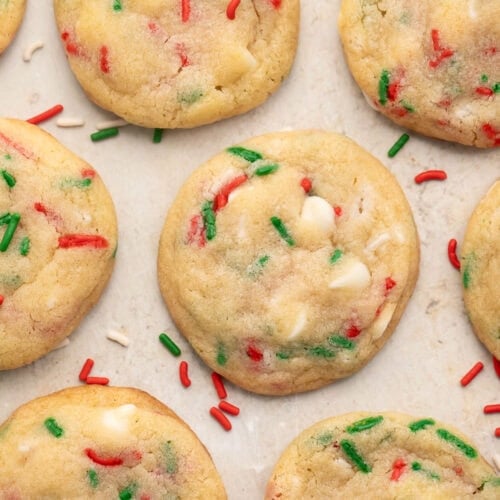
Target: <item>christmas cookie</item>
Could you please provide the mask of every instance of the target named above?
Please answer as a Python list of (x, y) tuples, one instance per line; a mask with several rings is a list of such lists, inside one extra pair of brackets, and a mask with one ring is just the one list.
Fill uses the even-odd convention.
[(117, 231), (114, 207), (108, 192), (96, 171), (89, 165), (62, 146), (51, 136), (34, 125), (18, 120), (0, 119), (0, 370), (19, 367), (39, 358), (54, 348), (73, 331), (87, 312), (97, 301), (112, 271), (117, 241)]
[(500, 291), (499, 287), (500, 279), (500, 179), (491, 188), (475, 209), (468, 224), (461, 250), (461, 269), (463, 288), (463, 295), (466, 309), (476, 335), (485, 346), (496, 358), (500, 360)]
[(493, 469), (460, 432), (431, 418), (420, 419), (397, 413), (351, 413), (321, 421), (304, 431), (286, 448), (275, 467), (267, 487), (265, 500), (324, 499), (391, 499), (430, 498), (435, 499), (468, 498), (498, 499), (500, 494), (500, 477), (496, 477)]
[(0, 54), (4, 51), (11, 42), (15, 35), (21, 23), (25, 10), (26, 0), (0, 0)]
[(359, 370), (384, 344), (396, 326), (415, 285), (419, 256), (417, 234), (408, 203), (395, 178), (376, 159), (346, 137), (323, 131), (298, 131), (265, 135), (228, 148), (195, 171), (183, 186), (170, 209), (161, 236), (158, 259), (159, 281), (162, 293), (174, 321), (198, 353), (211, 368), (241, 387), (263, 394), (286, 394), (314, 389)]
[(201, 498), (226, 499), (224, 487), (208, 452), (187, 424), (159, 401), (138, 389), (83, 386), (64, 390), (32, 401), (20, 407), (0, 428), (0, 462), (2, 466), (0, 477), (0, 498), (83, 498), (156, 499)]
[(344, 0), (341, 7), (339, 29), (349, 68), (368, 101), (374, 108), (398, 124), (428, 136), (483, 148), (500, 146), (500, 3), (496, 0), (483, 0), (479, 2), (470, 0), (437, 1), (388, 0), (383, 2), (372, 0)]
[(184, 128), (202, 125), (243, 113), (260, 105), (276, 90), (290, 70), (296, 51), (299, 17), (299, 0), (244, 0), (240, 2), (225, 0), (198, 1), (192, 0), (117, 0), (104, 2), (100, 0), (54, 0), (55, 13), (62, 40), (71, 68), (88, 96), (98, 105), (137, 125), (160, 128)]

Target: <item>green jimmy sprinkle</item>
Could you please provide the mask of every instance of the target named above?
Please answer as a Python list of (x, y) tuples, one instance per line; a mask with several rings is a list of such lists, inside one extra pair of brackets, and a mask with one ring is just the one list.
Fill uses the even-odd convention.
[(113, 10), (118, 12), (121, 11), (122, 11), (122, 4), (121, 0), (114, 0), (113, 3)]
[(206, 233), (207, 240), (212, 240), (216, 235), (216, 218), (215, 213), (213, 209), (213, 202), (207, 200), (202, 207), (201, 212)]
[[(5, 252), (8, 248), (12, 239), (21, 217), (19, 213), (8, 214), (9, 218), (7, 227), (5, 231), (2, 239), (0, 242), (0, 251)], [(1, 216), (4, 217), (6, 216)]]
[(10, 221), (11, 215), (10, 213), (6, 213), (2, 215), (0, 215), (0, 225), (5, 225), (9, 223)]
[(391, 159), (392, 158), (399, 152), (408, 141), (411, 137), (407, 134), (405, 133), (401, 135), (401, 136), (388, 151), (388, 155)]
[(110, 128), (104, 129), (91, 134), (90, 137), (93, 142), (101, 141), (102, 140), (116, 136), (119, 134), (119, 128), (117, 127), (112, 127)]
[(196, 89), (190, 91), (179, 93), (177, 99), (179, 103), (189, 105), (193, 104), (198, 101), (202, 96), (203, 98), (203, 93), (201, 89)]
[(378, 91), (379, 93), (379, 102), (383, 105), (387, 104), (388, 98), (388, 90), (389, 86), (390, 74), (388, 70), (384, 69), (381, 73), (379, 81)]
[(472, 274), (475, 266), (476, 258), (475, 253), (471, 253), (465, 256), (465, 262), (463, 268), (462, 279), (463, 286), (466, 290), (470, 287), (472, 280)]
[(496, 93), (500, 93), (500, 82), (496, 82), (498, 83), (495, 83), (492, 87), (493, 92)]
[(138, 488), (137, 484), (133, 483), (120, 491), (119, 494), (119, 499), (122, 500), (131, 500), (134, 496)]
[(168, 474), (173, 474), (177, 472), (178, 468), (177, 459), (176, 455), (172, 441), (169, 441), (164, 444), (163, 449), (163, 454), (165, 462), (165, 469)]
[(271, 164), (267, 165), (264, 165), (260, 167), (259, 167), (253, 172), (257, 176), (265, 176), (271, 174), (275, 172), (279, 169), (279, 165), (277, 164)]
[(477, 457), (477, 451), (471, 446), (466, 443), (456, 436), (445, 429), (440, 428), (436, 430), (436, 434), (442, 439), (446, 441), (454, 446), (458, 449), (466, 456), (471, 459)]
[(331, 264), (335, 264), (343, 255), (343, 252), (339, 249), (335, 249), (331, 256), (329, 260)]
[(79, 179), (71, 178), (66, 178), (61, 181), (60, 186), (62, 188), (70, 188), (75, 187), (80, 189), (84, 189), (88, 187), (92, 184), (92, 179), (88, 178)]
[(219, 343), (217, 347), (217, 352), (216, 359), (217, 363), (219, 366), (223, 366), (227, 363), (228, 357), (226, 351), (225, 345), (223, 343)]
[(346, 431), (351, 434), (361, 432), (372, 428), (379, 424), (383, 421), (383, 416), (377, 416), (373, 417), (368, 417), (364, 419), (355, 422), (346, 428)]
[(262, 154), (258, 152), (241, 147), (237, 146), (232, 147), (228, 147), (226, 151), (236, 156), (239, 156), (247, 161), (252, 163), (263, 158)]
[(19, 251), (22, 256), (27, 256), (30, 250), (31, 244), (29, 237), (26, 236), (21, 240), (19, 248)]
[(308, 351), (311, 354), (318, 357), (329, 358), (331, 358), (335, 356), (335, 352), (323, 346), (315, 346), (309, 348)]
[(316, 436), (316, 442), (321, 445), (326, 446), (327, 446), (332, 443), (334, 436), (332, 432), (327, 431), (323, 433)]
[(437, 474), (422, 467), (421, 463), (414, 461), (411, 465), (412, 470), (418, 472), (422, 472), (426, 474), (429, 478), (436, 480), (440, 480), (440, 476)]
[(267, 254), (256, 259), (253, 263), (248, 266), (247, 270), (247, 274), (251, 277), (255, 277), (261, 273), (268, 262), (269, 262), (270, 258)]
[(330, 337), (329, 336), (328, 342), (333, 345), (344, 349), (350, 350), (354, 349), (355, 345), (356, 344), (347, 338), (340, 335), (334, 335)]
[(284, 241), (290, 246), (294, 246), (296, 244), (295, 243), (281, 219), (275, 216), (274, 216), (270, 218), (270, 220), (272, 224)]
[(54, 437), (59, 438), (64, 435), (64, 430), (61, 428), (53, 417), (49, 417), (44, 421), (44, 425), (46, 428)]
[(181, 355), (181, 351), (180, 349), (170, 337), (165, 333), (160, 333), (159, 338), (160, 342), (169, 350), (172, 355), (176, 356), (176, 357)]
[(277, 358), (281, 360), (288, 360), (290, 358), (290, 354), (289, 353), (281, 352), (277, 352), (276, 355)]
[(153, 143), (160, 143), (162, 140), (163, 133), (164, 129), (159, 128), (155, 128), (154, 130), (153, 137)]
[(88, 470), (87, 471), (87, 478), (92, 488), (96, 488), (99, 484), (99, 478), (97, 473), (94, 469), (90, 469)]
[(432, 419), (422, 419), (417, 421), (413, 422), (408, 425), (409, 429), (413, 432), (417, 432), (426, 428), (427, 427), (435, 424), (435, 421)]
[(371, 466), (367, 464), (357, 450), (354, 443), (348, 440), (341, 440), (340, 445), (345, 454), (358, 468), (361, 472), (366, 473), (371, 472), (372, 468)]
[(6, 170), (1, 170), (1, 173), (3, 178), (9, 187), (14, 187), (16, 183), (16, 181), (15, 177)]

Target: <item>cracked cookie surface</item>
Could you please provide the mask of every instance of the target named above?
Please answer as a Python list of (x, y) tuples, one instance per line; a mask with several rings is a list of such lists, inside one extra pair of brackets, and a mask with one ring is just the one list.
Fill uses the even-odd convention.
[(339, 499), (351, 498), (384, 500), (410, 498), (444, 499), (449, 498), (473, 498), (496, 499), (500, 493), (500, 477), (496, 476), (494, 470), (460, 432), (431, 418), (417, 418), (397, 413), (374, 413), (356, 412), (326, 419), (305, 430), (293, 440), (280, 457), (269, 480), (265, 496), (266, 500), (322, 499), (326, 498)]
[(174, 321), (205, 362), (217, 372), (247, 390), (265, 394), (286, 394), (314, 389), (355, 372), (368, 362), (384, 344), (398, 323), (414, 287), (418, 271), (419, 250), (416, 230), (407, 200), (393, 175), (373, 157), (348, 138), (333, 133), (315, 130), (267, 134), (228, 148), (197, 169), (180, 190), (169, 211), (161, 236), (158, 258), (158, 272), (161, 291)]
[(15, 35), (21, 23), (25, 10), (26, 4), (26, 0), (0, 0), (0, 54), (8, 47)]
[(416, 2), (409, 0), (343, 0), (339, 19), (339, 29), (348, 65), (354, 78), (372, 107), (398, 124), (428, 136), (483, 148), (500, 146), (500, 22), (500, 3), (496, 0), (450, 0), (435, 2), (428, 0)]
[(0, 119), (0, 370), (19, 367), (39, 358), (54, 348), (73, 331), (87, 312), (97, 301), (113, 269), (117, 240), (117, 230), (114, 206), (107, 190), (98, 174), (91, 166), (68, 150), (49, 134), (35, 126), (19, 120)]
[(148, 500), (189, 498), (196, 499), (207, 498), (221, 500), (226, 498), (223, 484), (208, 452), (191, 429), (171, 410), (159, 401), (142, 391), (131, 388), (83, 386), (67, 389), (33, 400), (18, 408), (0, 428), (0, 461), (2, 468), (0, 479), (0, 497), (12, 499), (31, 498), (92, 498), (107, 499), (111, 498)]
[(296, 51), (299, 17), (299, 0), (255, 0), (241, 2), (231, 20), (228, 13), (228, 0), (197, 1), (191, 0), (128, 0), (103, 2), (99, 0), (55, 0), (54, 4), (57, 23), (71, 68), (88, 96), (100, 106), (111, 111), (132, 123), (146, 127), (167, 128), (188, 128), (213, 122), (248, 111), (265, 101), (269, 95), (277, 89), (290, 70)]

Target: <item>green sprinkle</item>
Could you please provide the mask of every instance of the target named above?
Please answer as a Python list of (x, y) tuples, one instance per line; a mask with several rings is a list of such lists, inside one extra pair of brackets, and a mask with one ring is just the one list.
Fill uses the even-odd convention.
[(4, 159), (9, 160), (13, 159), (12, 158), (10, 154), (5, 154), (4, 157)]
[(14, 187), (16, 183), (16, 181), (15, 177), (6, 170), (1, 170), (1, 173), (5, 181), (9, 187)]
[(500, 82), (496, 82), (498, 83), (495, 83), (492, 87), (493, 92), (496, 93), (500, 93)]
[(463, 287), (467, 290), (470, 286), (472, 281), (472, 273), (475, 266), (476, 257), (474, 253), (470, 253), (465, 258), (465, 263), (463, 271), (462, 278)]
[(488, 76), (486, 74), (482, 74), (480, 80), (481, 78), (481, 82), (487, 82), (488, 80)]
[(113, 10), (119, 12), (117, 11), (122, 11), (122, 5), (121, 0), (114, 0), (113, 3)]
[(417, 432), (424, 429), (428, 426), (434, 425), (435, 421), (432, 419), (422, 419), (417, 421), (413, 422), (408, 425), (409, 429), (413, 432)]
[(10, 221), (11, 215), (10, 213), (6, 213), (0, 216), (0, 225), (4, 225), (9, 223)]
[(335, 352), (323, 346), (316, 346), (308, 349), (308, 352), (313, 355), (319, 357), (327, 358), (331, 358), (335, 356)]
[(61, 181), (60, 186), (62, 188), (70, 188), (75, 187), (80, 189), (84, 189), (88, 187), (92, 184), (92, 179), (88, 178), (79, 179), (71, 178), (66, 178)]
[(370, 429), (374, 427), (383, 421), (383, 416), (378, 416), (374, 417), (368, 417), (364, 419), (358, 421), (347, 427), (346, 431), (351, 434), (364, 431)]
[(343, 255), (343, 253), (340, 249), (336, 249), (331, 255), (329, 260), (331, 264), (333, 264), (337, 262)]
[(388, 152), (388, 157), (392, 158), (397, 154), (408, 141), (410, 138), (408, 134), (405, 133), (401, 135), (401, 136), (390, 149)]
[(415, 107), (403, 100), (401, 100), (400, 103), (402, 107), (406, 110), (411, 113), (415, 112)]
[(388, 89), (389, 85), (390, 75), (389, 71), (384, 69), (382, 72), (380, 77), (378, 89), (379, 93), (379, 102), (383, 105), (387, 104), (388, 98)]
[(437, 474), (431, 471), (424, 469), (420, 463), (415, 461), (416, 462), (413, 462), (411, 466), (413, 471), (419, 471), (423, 472), (428, 475), (431, 479), (440, 480), (440, 476)]
[(466, 443), (456, 436), (445, 429), (440, 428), (436, 430), (436, 434), (442, 439), (448, 442), (454, 446), (462, 452), (467, 457), (472, 459), (477, 457), (477, 451), (471, 446)]
[(164, 333), (160, 333), (159, 338), (160, 342), (170, 351), (172, 355), (177, 356), (175, 357), (180, 356), (181, 352), (181, 350), (180, 349), (168, 335)]
[(91, 134), (90, 137), (93, 142), (101, 141), (102, 140), (116, 136), (119, 134), (119, 128), (117, 127), (112, 127), (110, 128), (104, 129)]
[(330, 344), (346, 349), (350, 350), (354, 349), (355, 345), (356, 344), (345, 337), (338, 335), (333, 335), (335, 336), (331, 336), (328, 340)]
[(118, 244), (116, 244), (116, 245), (111, 256), (113, 258), (115, 258), (118, 250)]
[(342, 440), (340, 443), (341, 448), (349, 459), (357, 466), (360, 471), (364, 473), (368, 473), (372, 470), (371, 466), (367, 464), (358, 452), (353, 442), (348, 440)]
[(59, 438), (64, 434), (64, 432), (62, 428), (61, 428), (53, 417), (48, 417), (44, 422), (44, 424), (46, 428), (54, 437)]
[(269, 255), (265, 255), (260, 257), (247, 268), (247, 274), (252, 277), (254, 277), (262, 272), (263, 268), (265, 267), (270, 259)]
[(163, 447), (163, 456), (164, 454), (166, 472), (170, 474), (176, 473), (178, 469), (176, 453), (175, 453), (173, 445), (171, 441), (168, 441)]
[(163, 133), (164, 129), (159, 128), (155, 128), (154, 130), (153, 137), (153, 143), (160, 143), (162, 140)]
[(99, 484), (99, 478), (97, 473), (94, 469), (90, 469), (88, 470), (87, 471), (87, 478), (92, 488), (96, 488)]
[(321, 434), (316, 437), (316, 440), (320, 445), (327, 446), (333, 441), (333, 437), (334, 437), (332, 432), (326, 432), (322, 434)]
[(203, 95), (203, 93), (201, 89), (196, 89), (189, 92), (178, 93), (178, 99), (177, 97), (179, 103), (189, 105), (193, 104), (199, 100)]
[(271, 174), (275, 172), (279, 169), (279, 165), (277, 164), (268, 164), (270, 165), (265, 165), (258, 168), (254, 171), (254, 174), (258, 176), (265, 176)]
[(223, 343), (219, 343), (217, 347), (217, 353), (216, 360), (218, 365), (220, 366), (224, 366), (227, 362), (228, 359), (224, 344)]
[(290, 354), (283, 352), (277, 352), (276, 355), (277, 358), (281, 360), (288, 360), (290, 358)]
[(10, 217), (7, 227), (5, 231), (2, 239), (0, 242), (0, 251), (5, 252), (9, 246), (13, 236), (21, 217), (18, 213), (12, 213)]
[(201, 211), (205, 229), (206, 231), (206, 236), (207, 240), (212, 240), (216, 235), (216, 218), (215, 213), (213, 209), (213, 203), (210, 201), (206, 201), (202, 207)]
[(30, 250), (31, 243), (29, 237), (25, 237), (21, 240), (20, 244), (19, 249), (21, 255), (23, 256), (27, 256)]
[(131, 500), (135, 494), (137, 489), (137, 484), (133, 483), (125, 488), (119, 492), (119, 499), (122, 500)]
[(276, 230), (277, 230), (279, 234), (285, 241), (289, 246), (294, 246), (295, 244), (294, 240), (293, 239), (288, 232), (288, 231), (281, 219), (275, 216), (274, 216), (269, 219)]
[(239, 156), (247, 161), (252, 163), (258, 160), (263, 159), (263, 156), (258, 152), (241, 147), (236, 146), (234, 147), (229, 147), (226, 151), (236, 156)]

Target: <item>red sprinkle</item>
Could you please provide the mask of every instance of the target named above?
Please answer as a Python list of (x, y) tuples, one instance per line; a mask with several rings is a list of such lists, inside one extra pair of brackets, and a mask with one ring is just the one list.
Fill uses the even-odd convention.
[(185, 361), (181, 361), (180, 365), (179, 366), (179, 372), (180, 380), (183, 386), (187, 388), (191, 385), (191, 382), (188, 375), (188, 363)]
[(406, 463), (402, 458), (399, 458), (394, 461), (392, 468), (391, 481), (398, 481), (401, 476), (402, 475), (407, 464)]
[(263, 357), (263, 353), (259, 349), (254, 346), (250, 344), (247, 348), (246, 351), (247, 356), (254, 362), (258, 362), (262, 361)]
[(311, 191), (312, 187), (312, 182), (309, 178), (305, 177), (301, 180), (300, 184), (306, 193), (308, 193)]
[(216, 407), (211, 407), (210, 409), (210, 413), (212, 417), (214, 417), (225, 430), (228, 431), (232, 429), (232, 427), (231, 423), (220, 409)]
[(499, 378), (500, 378), (500, 360), (499, 360), (493, 356), (492, 357), (493, 361), (493, 365), (496, 373)]
[(500, 427), (497, 427), (494, 432), (495, 437), (500, 438)]
[(239, 415), (240, 411), (240, 409), (236, 406), (226, 401), (221, 401), (218, 405), (220, 409), (229, 414), (235, 416)]
[(83, 365), (79, 375), (79, 380), (82, 381), (86, 381), (91, 371), (94, 364), (94, 362), (92, 359), (88, 358)]
[(457, 466), (453, 468), (453, 469), (456, 474), (461, 477), (464, 475), (464, 472), (462, 468), (463, 467)]
[(182, 22), (187, 22), (189, 21), (191, 8), (190, 7), (190, 0), (181, 0), (181, 10)]
[(227, 396), (227, 392), (224, 385), (222, 377), (217, 373), (216, 372), (212, 372), (211, 377), (212, 377), (212, 381), (218, 395), (219, 399), (225, 399)]
[(59, 248), (70, 248), (88, 246), (95, 248), (106, 248), (110, 245), (104, 237), (97, 235), (73, 234), (70, 234), (59, 237)]
[(233, 191), (242, 184), (247, 181), (248, 178), (246, 174), (244, 174), (235, 178), (223, 186), (215, 196), (212, 207), (215, 212), (223, 208), (227, 204), (229, 195)]
[(270, 0), (271, 3), (275, 9), (279, 9), (281, 5), (282, 1), (283, 0)]
[(4, 296), (2, 295), (0, 295), (0, 306), (3, 304), (4, 300)]
[(342, 207), (338, 206), (335, 206), (334, 208), (334, 212), (337, 217), (340, 217), (343, 213)]
[(175, 47), (176, 47), (176, 52), (179, 57), (181, 61), (181, 67), (185, 67), (190, 65), (190, 62), (187, 56), (186, 49), (184, 43), (177, 43)]
[(461, 266), (460, 261), (456, 255), (457, 241), (456, 239), (450, 239), (448, 243), (448, 257), (450, 262), (456, 269), (460, 270)]
[(226, 10), (226, 14), (228, 18), (228, 19), (233, 20), (235, 19), (236, 10), (240, 4), (241, 0), (230, 0)]
[(494, 93), (494, 91), (490, 88), (483, 86), (482, 87), (478, 87), (475, 89), (476, 93), (482, 96), (492, 96)]
[(103, 73), (109, 73), (110, 70), (108, 56), (109, 51), (107, 47), (108, 46), (101, 46), (100, 51), (100, 68)]
[(47, 120), (58, 114), (63, 111), (64, 108), (61, 104), (57, 104), (51, 108), (25, 121), (32, 124), (37, 124)]
[(429, 170), (420, 173), (416, 175), (414, 179), (417, 184), (422, 184), (420, 183), (428, 181), (433, 180), (443, 180), (447, 179), (447, 175), (445, 171), (441, 170)]
[(81, 45), (75, 42), (70, 39), (71, 37), (69, 32), (66, 31), (61, 34), (61, 38), (65, 43), (65, 48), (68, 54), (70, 54), (76, 56), (83, 56), (85, 55)]
[(81, 174), (83, 178), (94, 178), (96, 174), (95, 170), (94, 170), (90, 168), (86, 168), (88, 169), (83, 169), (81, 170)]
[(467, 386), (478, 374), (484, 367), (484, 365), (482, 362), (478, 362), (461, 378), (460, 382), (462, 386)]
[(123, 460), (119, 457), (102, 457), (98, 456), (96, 452), (90, 448), (86, 448), (84, 451), (88, 458), (90, 458), (94, 463), (105, 466), (118, 466), (123, 464)]
[(489, 139), (493, 141), (493, 146), (500, 146), (500, 130), (496, 130), (491, 124), (487, 123), (482, 126), (482, 130), (486, 135)]
[(385, 280), (385, 285), (386, 295), (391, 289), (395, 287), (397, 283), (391, 277), (387, 277)]
[(105, 377), (91, 377), (89, 375), (86, 379), (86, 384), (91, 385), (108, 385), (109, 383), (109, 379)]
[(354, 338), (358, 336), (361, 332), (361, 331), (357, 326), (353, 325), (351, 325), (346, 331), (346, 336), (349, 338)]
[(387, 96), (390, 101), (393, 102), (397, 99), (399, 92), (401, 88), (401, 81), (402, 80), (398, 79), (390, 83), (387, 89)]
[(493, 404), (491, 405), (486, 405), (483, 410), (485, 414), (498, 413), (500, 413), (500, 404)]
[(30, 159), (34, 157), (34, 154), (30, 151), (29, 151), (22, 146), (0, 132), (0, 141), (1, 141), (8, 147), (10, 147), (26, 158)]

